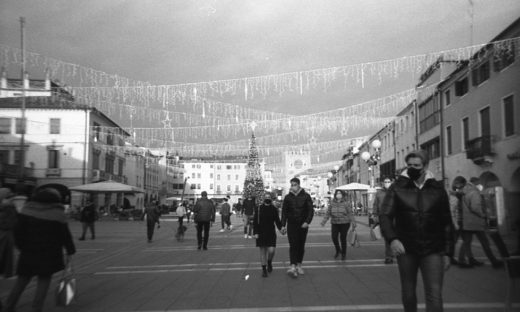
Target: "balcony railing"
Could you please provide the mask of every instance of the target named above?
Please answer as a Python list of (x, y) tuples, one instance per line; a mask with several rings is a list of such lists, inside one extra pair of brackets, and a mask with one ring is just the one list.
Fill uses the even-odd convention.
[(486, 156), (490, 156), (494, 155), (493, 142), (493, 136), (483, 136), (481, 137), (475, 138), (466, 142), (466, 154), (467, 158), (472, 160), (477, 163), (483, 160)]
[(93, 182), (102, 181), (106, 181), (110, 180), (121, 183), (128, 184), (128, 178), (125, 176), (123, 176), (112, 174), (102, 170), (94, 169), (92, 172), (92, 180)]

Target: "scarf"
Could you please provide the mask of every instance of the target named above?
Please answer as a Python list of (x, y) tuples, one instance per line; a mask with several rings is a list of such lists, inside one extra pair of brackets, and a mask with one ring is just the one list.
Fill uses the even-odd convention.
[(51, 221), (56, 221), (62, 223), (66, 223), (66, 217), (64, 211), (64, 206), (59, 203), (44, 203), (29, 201), (23, 207), (20, 214), (29, 216), (44, 220)]

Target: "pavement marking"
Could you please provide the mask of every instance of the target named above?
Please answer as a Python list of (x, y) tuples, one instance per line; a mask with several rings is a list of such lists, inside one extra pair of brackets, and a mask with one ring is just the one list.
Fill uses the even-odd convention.
[[(223, 263), (199, 263), (185, 264), (187, 263), (179, 264), (151, 265), (127, 266), (112, 266), (105, 268), (109, 270), (127, 269), (150, 268), (162, 268), (181, 267), (204, 266), (228, 266), (251, 265), (257, 265), (261, 262), (227, 262)], [(380, 259), (359, 259), (355, 260), (345, 260), (340, 263), (358, 263), (373, 262), (381, 264), (384, 261)], [(337, 264), (340, 260), (314, 260), (310, 261), (305, 261), (305, 264), (324, 264), (328, 263), (333, 264)], [(276, 261), (272, 264), (279, 265), (285, 265), (288, 263), (285, 261)], [(384, 264), (388, 267), (390, 265)]]
[[(327, 311), (369, 311), (392, 310), (402, 310), (403, 306), (400, 304), (374, 304), (370, 305), (345, 305), (323, 306), (290, 307), (268, 307), (246, 308), (207, 309), (172, 310), (131, 310), (135, 312), (215, 312), (295, 312), (299, 311), (304, 312)], [(496, 302), (447, 303), (445, 301), (444, 305), (444, 309), (452, 309), (456, 310), (463, 309), (499, 309), (504, 308), (504, 303)], [(424, 310), (426, 305), (421, 303), (417, 305), (419, 309)], [(514, 303), (512, 308), (519, 308), (520, 304)]]
[[(226, 267), (214, 268), (207, 265), (196, 265), (192, 268), (180, 269), (159, 269), (137, 270), (133, 271), (131, 270), (117, 271), (113, 271), (95, 272), (94, 275), (118, 275), (141, 274), (173, 273), (180, 272), (188, 272), (215, 271), (231, 271), (262, 270), (258, 265), (241, 267)], [(356, 268), (379, 267), (393, 267), (382, 263), (384, 264), (337, 264), (333, 265), (329, 264), (319, 265), (305, 265), (304, 268), (307, 269), (322, 269), (345, 268)], [(275, 267), (274, 270), (285, 270), (286, 266), (281, 267)]]

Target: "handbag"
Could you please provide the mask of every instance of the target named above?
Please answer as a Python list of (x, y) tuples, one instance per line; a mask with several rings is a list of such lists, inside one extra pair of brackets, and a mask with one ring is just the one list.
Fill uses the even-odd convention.
[(58, 282), (55, 295), (56, 306), (65, 307), (70, 305), (75, 297), (76, 291), (76, 279), (74, 276), (74, 272), (72, 264), (72, 260), (68, 260), (66, 265), (61, 278)]
[(372, 228), (371, 227), (370, 233), (372, 240), (378, 240), (382, 238), (382, 236), (380, 226), (378, 223), (377, 225)]

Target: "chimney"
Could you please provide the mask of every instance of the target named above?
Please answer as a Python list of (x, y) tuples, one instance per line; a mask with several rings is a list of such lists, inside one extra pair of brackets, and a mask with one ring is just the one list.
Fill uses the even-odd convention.
[(2, 67), (1, 70), (1, 75), (0, 88), (5, 89), (7, 88), (7, 73), (5, 67)]
[(45, 73), (45, 90), (50, 91), (51, 89), (50, 72), (48, 68), (46, 68)]
[(23, 89), (27, 90), (30, 89), (29, 77), (27, 72), (24, 72), (23, 79)]

